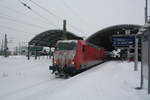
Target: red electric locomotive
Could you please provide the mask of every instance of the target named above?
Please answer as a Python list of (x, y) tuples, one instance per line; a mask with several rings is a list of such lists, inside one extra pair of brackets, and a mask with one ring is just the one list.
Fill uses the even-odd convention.
[(54, 75), (64, 76), (68, 75), (71, 76), (84, 69), (86, 69), (92, 66), (102, 62), (103, 61), (104, 61), (106, 55), (105, 49), (101, 47), (97, 47), (93, 45), (89, 44), (88, 44), (83, 40), (61, 40), (56, 43), (56, 45), (53, 60), (53, 65), (48, 68), (54, 72), (51, 72), (56, 74)]

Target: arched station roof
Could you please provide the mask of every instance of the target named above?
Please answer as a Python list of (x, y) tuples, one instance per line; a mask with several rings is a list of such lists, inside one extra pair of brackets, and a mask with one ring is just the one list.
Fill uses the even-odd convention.
[(59, 40), (65, 40), (63, 39), (72, 40), (72, 39), (77, 40), (82, 39), (82, 38), (70, 32), (62, 30), (49, 30), (44, 32), (43, 32), (35, 36), (29, 43), (29, 45), (42, 46), (50, 47), (54, 47), (56, 42)]
[(124, 24), (121, 25), (117, 25), (105, 28), (93, 34), (89, 37), (88, 37), (86, 41), (95, 45), (104, 47), (106, 49), (109, 51), (113, 50), (114, 48), (112, 45), (112, 35), (125, 35), (127, 33), (127, 29), (129, 33), (130, 31), (130, 34), (137, 34), (137, 31), (138, 33), (140, 27), (141, 27), (140, 25)]

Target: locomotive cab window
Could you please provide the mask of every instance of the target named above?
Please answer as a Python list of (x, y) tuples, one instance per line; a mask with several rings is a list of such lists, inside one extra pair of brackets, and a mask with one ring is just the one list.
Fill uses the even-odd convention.
[(75, 50), (76, 46), (76, 43), (72, 42), (68, 43), (58, 43), (56, 46), (56, 50)]

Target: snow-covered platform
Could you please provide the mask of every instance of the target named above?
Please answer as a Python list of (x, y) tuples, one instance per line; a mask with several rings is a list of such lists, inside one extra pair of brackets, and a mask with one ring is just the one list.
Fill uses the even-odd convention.
[(51, 63), (51, 59), (41, 58), (40, 60), (36, 60), (32, 59), (31, 60), (27, 60), (27, 58), (22, 56), (16, 56), (7, 58), (0, 57), (0, 100), (150, 100), (150, 95), (147, 94), (147, 90), (146, 89), (140, 90), (135, 90), (136, 87), (139, 86), (140, 80), (140, 72), (135, 72), (134, 69), (134, 64), (133, 62), (129, 62), (113, 61), (107, 62), (93, 68), (87, 71), (75, 76), (68, 79), (61, 79), (57, 78), (57, 79), (52, 75), (48, 68), (48, 67)]

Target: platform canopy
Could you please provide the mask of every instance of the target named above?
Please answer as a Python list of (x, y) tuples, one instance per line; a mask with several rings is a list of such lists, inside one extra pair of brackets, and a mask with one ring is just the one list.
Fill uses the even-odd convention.
[(137, 34), (137, 33), (139, 30), (141, 26), (139, 25), (124, 24), (122, 25), (116, 25), (109, 27), (103, 29), (93, 34), (89, 37), (88, 37), (86, 41), (95, 45), (104, 47), (106, 49), (109, 51), (113, 50), (114, 48), (112, 45), (112, 35), (126, 35), (133, 34)]
[(43, 32), (35, 36), (29, 43), (29, 45), (39, 46), (54, 47), (56, 42), (59, 40), (65, 40), (63, 39), (72, 40), (77, 40), (84, 39), (70, 32), (62, 30), (49, 30), (44, 32)]

